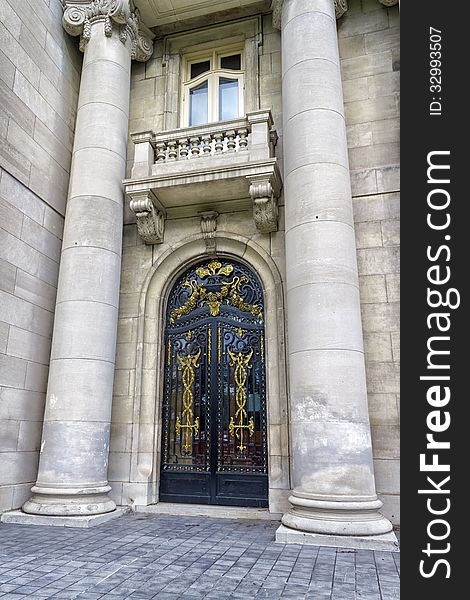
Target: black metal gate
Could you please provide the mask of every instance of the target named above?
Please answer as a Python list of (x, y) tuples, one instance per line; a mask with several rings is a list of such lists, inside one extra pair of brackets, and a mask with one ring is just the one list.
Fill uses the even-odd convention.
[(159, 501), (266, 507), (268, 499), (266, 402), (264, 340), (264, 309), (262, 288), (258, 279), (247, 267), (232, 261), (213, 260), (198, 265), (178, 279), (170, 294), (166, 317), (165, 340), (165, 384), (163, 406), (162, 456)]

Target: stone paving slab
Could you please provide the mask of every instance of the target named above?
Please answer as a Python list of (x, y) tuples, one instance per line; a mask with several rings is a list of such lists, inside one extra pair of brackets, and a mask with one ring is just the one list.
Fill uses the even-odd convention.
[(42, 599), (115, 600), (130, 599), (141, 600), (227, 600), (275, 599), (308, 600), (399, 600), (399, 553), (295, 545), (274, 543), (274, 536), (279, 522), (272, 521), (220, 519), (196, 516), (146, 515), (137, 513), (127, 515), (92, 529), (76, 529), (8, 524), (0, 524), (0, 596), (2, 600), (20, 598)]

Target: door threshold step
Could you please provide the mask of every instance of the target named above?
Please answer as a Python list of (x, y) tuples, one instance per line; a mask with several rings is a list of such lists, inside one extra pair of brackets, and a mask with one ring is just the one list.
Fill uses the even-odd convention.
[(278, 521), (282, 518), (282, 513), (272, 513), (266, 508), (240, 507), (209, 505), (203, 505), (176, 503), (166, 503), (160, 502), (160, 503), (149, 505), (135, 505), (135, 511), (139, 513), (158, 514), (189, 516), (205, 516), (215, 518), (244, 519), (272, 520)]

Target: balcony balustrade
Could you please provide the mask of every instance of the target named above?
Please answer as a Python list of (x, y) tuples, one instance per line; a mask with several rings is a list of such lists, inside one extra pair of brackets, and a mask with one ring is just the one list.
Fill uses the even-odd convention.
[(149, 131), (131, 134), (135, 149), (130, 179), (124, 181), (125, 190), (131, 200), (129, 204), (136, 215), (139, 232), (147, 243), (163, 242), (164, 218), (191, 216), (211, 212), (226, 212), (245, 209), (252, 204), (254, 220), (258, 229), (265, 233), (277, 230), (278, 202), (281, 186), (281, 179), (274, 151), (277, 140), (270, 111), (258, 110), (238, 119), (157, 133)]

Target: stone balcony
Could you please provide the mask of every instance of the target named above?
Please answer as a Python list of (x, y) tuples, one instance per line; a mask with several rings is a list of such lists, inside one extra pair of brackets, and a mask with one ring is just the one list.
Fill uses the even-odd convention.
[(266, 233), (277, 230), (278, 200), (281, 188), (281, 179), (278, 164), (273, 154), (277, 139), (270, 110), (257, 110), (237, 119), (157, 133), (149, 131), (131, 134), (134, 145), (134, 160), (130, 178), (124, 181), (125, 190), (130, 199), (130, 207), (136, 215), (139, 232), (146, 243), (158, 243), (163, 241), (164, 224), (165, 218), (191, 216), (213, 212), (227, 212), (246, 209), (252, 206), (254, 220), (259, 231)]

